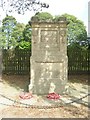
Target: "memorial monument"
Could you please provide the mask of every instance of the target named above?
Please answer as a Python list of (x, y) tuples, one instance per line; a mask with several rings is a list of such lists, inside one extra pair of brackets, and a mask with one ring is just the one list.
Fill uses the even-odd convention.
[(67, 39), (66, 34), (67, 22), (65, 18), (61, 17), (57, 20), (59, 21), (51, 20), (41, 21), (36, 17), (32, 17), (31, 21), (32, 29), (32, 46), (30, 62), (30, 80), (29, 91), (33, 93), (34, 94), (41, 94), (43, 95), (54, 92), (60, 94), (61, 94), (64, 92), (68, 77), (68, 65), (67, 48)]

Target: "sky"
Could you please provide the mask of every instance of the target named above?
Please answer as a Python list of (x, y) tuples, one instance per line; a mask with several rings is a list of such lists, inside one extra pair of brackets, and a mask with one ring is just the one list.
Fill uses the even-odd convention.
[[(48, 4), (49, 4), (49, 8), (47, 9), (45, 8), (41, 11), (44, 12), (48, 12), (52, 14), (53, 16), (58, 15), (60, 15), (66, 13), (76, 16), (79, 20), (83, 21), (86, 27), (87, 32), (88, 30), (88, 3), (90, 0), (41, 0), (39, 1), (44, 2)], [(27, 11), (25, 15), (21, 15), (16, 13), (11, 14), (16, 18), (17, 21), (22, 23), (27, 24), (31, 17), (32, 16), (36, 13), (33, 11), (29, 11), (28, 13)], [(5, 14), (1, 9), (0, 7), (0, 14), (2, 16), (0, 16), (2, 20), (5, 16)]]

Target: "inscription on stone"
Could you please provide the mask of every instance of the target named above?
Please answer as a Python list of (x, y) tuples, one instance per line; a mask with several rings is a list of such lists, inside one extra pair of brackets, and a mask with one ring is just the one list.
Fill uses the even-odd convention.
[(56, 30), (57, 31), (53, 30), (54, 31), (46, 30), (42, 30), (41, 33), (40, 45), (40, 49), (43, 50), (53, 50), (51, 49), (56, 50), (58, 47), (58, 51), (60, 46), (59, 45), (58, 35), (58, 31)]

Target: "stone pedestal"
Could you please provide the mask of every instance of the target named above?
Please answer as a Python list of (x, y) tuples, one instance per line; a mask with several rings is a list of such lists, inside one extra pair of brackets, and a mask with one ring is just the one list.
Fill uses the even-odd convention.
[(60, 19), (60, 20), (56, 22), (54, 21), (41, 21), (34, 19), (32, 19), (32, 53), (30, 61), (31, 65), (30, 64), (31, 70), (30, 68), (31, 74), (30, 72), (31, 76), (29, 88), (29, 91), (33, 93), (34, 94), (47, 94), (53, 92), (55, 92), (61, 94), (64, 92), (66, 83), (67, 83), (67, 73), (68, 69), (67, 66), (68, 62), (67, 53), (67, 48), (66, 31), (67, 23), (65, 19), (66, 18)]

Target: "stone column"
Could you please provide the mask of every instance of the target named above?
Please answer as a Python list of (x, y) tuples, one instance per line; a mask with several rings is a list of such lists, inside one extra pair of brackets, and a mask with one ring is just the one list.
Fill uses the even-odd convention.
[(31, 22), (32, 26), (32, 54), (30, 60), (31, 66), (30, 64), (31, 76), (29, 88), (30, 89), (28, 90), (34, 94), (47, 94), (53, 92), (57, 92), (55, 93), (61, 94), (64, 92), (66, 83), (67, 83), (67, 76), (68, 66), (67, 68), (68, 63), (67, 50), (67, 46), (66, 31), (67, 23), (66, 19), (61, 17), (58, 22), (53, 20), (51, 21), (41, 21), (36, 18), (33, 17)]

